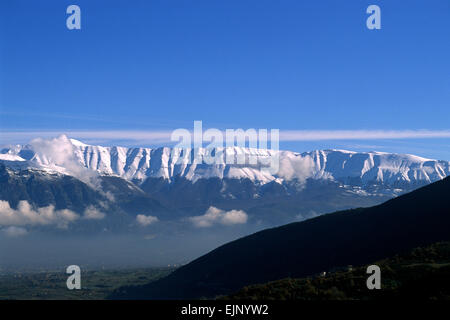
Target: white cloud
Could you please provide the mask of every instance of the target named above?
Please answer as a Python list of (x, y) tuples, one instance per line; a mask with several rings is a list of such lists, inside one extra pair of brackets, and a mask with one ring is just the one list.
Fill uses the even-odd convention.
[(101, 219), (105, 218), (105, 213), (102, 212), (91, 205), (85, 209), (83, 216), (84, 219), (93, 220), (101, 220)]
[(160, 220), (157, 217), (153, 216), (148, 216), (140, 214), (136, 216), (136, 220), (139, 225), (143, 226), (147, 226)]
[(191, 217), (189, 219), (195, 226), (201, 228), (210, 227), (216, 224), (228, 225), (243, 224), (247, 223), (248, 216), (244, 211), (240, 210), (235, 210), (225, 211), (212, 206), (211, 206), (204, 215)]
[(244, 224), (247, 222), (248, 217), (246, 213), (244, 211), (240, 210), (232, 210), (225, 212), (225, 213), (221, 219), (221, 223), (225, 225)]
[[(118, 130), (94, 131), (85, 130), (81, 131), (65, 131), (65, 134), (73, 138), (82, 140), (86, 142), (95, 143), (106, 143), (109, 141), (117, 141), (119, 140), (134, 141), (138, 144), (149, 143), (166, 143), (171, 142), (171, 138), (172, 130), (162, 131), (140, 131)], [(1, 131), (0, 143), (6, 144), (13, 143), (24, 143), (35, 137), (40, 137), (44, 139), (50, 139), (61, 134), (61, 131)]]
[(100, 181), (98, 181), (98, 176), (96, 172), (83, 167), (76, 157), (74, 152), (75, 150), (73, 144), (67, 136), (63, 135), (60, 135), (56, 138), (48, 139), (38, 138), (33, 140), (29, 143), (35, 153), (35, 157), (40, 160), (40, 162), (46, 165), (55, 165), (64, 168), (68, 174), (73, 176), (86, 183), (94, 187), (100, 187)]
[(18, 237), (26, 235), (28, 233), (26, 229), (21, 227), (11, 226), (1, 230), (7, 237)]
[(277, 173), (278, 176), (287, 179), (291, 179), (295, 178), (302, 182), (306, 180), (307, 178), (311, 177), (313, 173), (315, 168), (315, 164), (313, 159), (309, 155), (304, 157), (300, 157), (290, 158), (288, 157), (284, 158), (284, 157), (280, 159), (279, 169)]
[(211, 206), (206, 212), (204, 215), (191, 217), (189, 218), (195, 226), (200, 227), (209, 227), (211, 226), (219, 220), (223, 214), (223, 211), (217, 208)]
[[(438, 138), (450, 138), (450, 130), (425, 130), (412, 129), (408, 130), (289, 130), (280, 130), (280, 141), (309, 141), (332, 140), (365, 140), (388, 139), (415, 139)], [(127, 140), (132, 144), (147, 144), (151, 143), (156, 144), (167, 143), (171, 142), (171, 130), (161, 131), (113, 130), (95, 131), (83, 130), (85, 131), (66, 131), (65, 133), (71, 137), (89, 142), (101, 142), (106, 143), (109, 141)], [(14, 143), (25, 142), (33, 137), (37, 137), (50, 138), (60, 134), (60, 131), (1, 131), (1, 143)]]
[(64, 229), (69, 223), (78, 219), (79, 215), (68, 209), (56, 210), (53, 205), (39, 208), (35, 210), (27, 201), (20, 201), (16, 209), (11, 208), (8, 201), (0, 200), (0, 225), (7, 226), (41, 225), (55, 225)]
[(280, 131), (280, 141), (307, 141), (330, 140), (365, 140), (388, 139), (415, 139), (438, 138), (450, 138), (450, 130), (295, 130), (291, 131)]
[(61, 135), (56, 138), (46, 139), (38, 138), (34, 139), (29, 143), (34, 151), (36, 155), (36, 157), (40, 158), (43, 163), (53, 163), (64, 166), (71, 165), (75, 160), (74, 155), (74, 149), (72, 144), (68, 138), (64, 135)]

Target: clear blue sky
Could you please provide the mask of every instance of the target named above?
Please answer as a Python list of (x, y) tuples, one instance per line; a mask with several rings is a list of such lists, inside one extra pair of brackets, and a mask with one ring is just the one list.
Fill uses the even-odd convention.
[[(5, 133), (18, 130), (70, 132), (76, 130), (169, 130), (181, 127), (192, 128), (194, 120), (202, 120), (207, 127), (228, 128), (278, 128), (282, 130), (450, 130), (450, 0), (371, 1), (293, 0), (152, 0), (116, 1), (84, 0), (42, 0), (38, 1), (4, 0), (0, 4), (0, 125), (3, 142), (8, 142)], [(397, 151), (450, 160), (450, 138), (429, 139), (285, 142), (282, 147), (299, 151), (331, 147), (364, 150)], [(373, 31), (366, 29), (366, 9), (371, 3), (381, 6), (382, 29)], [(66, 29), (66, 9), (72, 3), (81, 7), (82, 29), (73, 31)]]

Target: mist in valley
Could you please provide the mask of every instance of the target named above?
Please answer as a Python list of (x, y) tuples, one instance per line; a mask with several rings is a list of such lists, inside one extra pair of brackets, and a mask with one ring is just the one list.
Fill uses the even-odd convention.
[(185, 264), (223, 244), (254, 232), (261, 228), (255, 227), (242, 227), (229, 228), (188, 228), (182, 231), (165, 229), (163, 234), (156, 229), (116, 234), (106, 233), (73, 235), (62, 232), (58, 233), (51, 233), (39, 231), (34, 231), (16, 235), (7, 234), (4, 230), (0, 230), (0, 272), (5, 273), (30, 271), (63, 270), (70, 265), (77, 265), (86, 270), (110, 269), (119, 268), (156, 267), (179, 266)]

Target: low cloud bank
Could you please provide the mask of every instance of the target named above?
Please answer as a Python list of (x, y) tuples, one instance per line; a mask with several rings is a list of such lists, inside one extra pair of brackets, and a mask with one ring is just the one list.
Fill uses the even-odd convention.
[[(35, 209), (25, 200), (19, 202), (17, 209), (11, 208), (8, 201), (0, 200), (0, 226), (27, 226), (50, 225), (55, 225), (60, 228), (67, 228), (68, 224), (79, 219), (80, 215), (68, 209), (56, 210), (54, 206), (52, 205)], [(96, 220), (103, 219), (106, 215), (91, 205), (84, 211), (83, 218), (86, 219), (92, 219)]]
[(141, 214), (140, 214), (136, 216), (136, 221), (139, 225), (144, 226), (144, 227), (152, 224), (160, 220), (157, 217), (153, 216), (148, 216)]
[(11, 208), (8, 202), (0, 200), (0, 225), (7, 226), (41, 225), (55, 225), (64, 229), (69, 223), (78, 219), (79, 215), (68, 209), (56, 210), (54, 206), (50, 205), (46, 207), (42, 207), (35, 210), (27, 201), (20, 201), (16, 209)]
[(1, 230), (1, 232), (7, 236), (7, 237), (11, 237), (11, 238), (23, 236), (27, 234), (28, 232), (25, 228), (19, 227), (11, 226)]
[(104, 218), (105, 218), (105, 214), (93, 206), (91, 205), (85, 209), (83, 217), (84, 219), (93, 220), (100, 220)]
[(247, 214), (242, 210), (235, 210), (225, 211), (211, 206), (204, 215), (191, 217), (189, 219), (195, 227), (204, 228), (219, 224), (224, 225), (229, 225), (244, 224), (247, 222), (248, 218)]

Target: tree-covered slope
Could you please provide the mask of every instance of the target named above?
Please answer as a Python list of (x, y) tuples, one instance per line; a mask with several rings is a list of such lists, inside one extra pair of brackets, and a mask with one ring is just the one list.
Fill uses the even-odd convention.
[(440, 299), (450, 300), (450, 242), (440, 242), (427, 247), (416, 248), (407, 254), (399, 255), (372, 263), (380, 267), (381, 273), (381, 290), (367, 290), (366, 281), (369, 276), (366, 272), (367, 266), (346, 269), (312, 277), (298, 279), (288, 278), (263, 284), (248, 286), (223, 299), (240, 300), (336, 300), (423, 299), (431, 300)]
[(300, 222), (262, 231), (224, 245), (186, 265), (164, 279), (144, 286), (122, 288), (110, 297), (119, 299), (140, 298), (157, 299), (214, 297), (221, 294), (228, 294), (250, 284), (262, 283), (289, 277), (303, 277), (336, 267), (369, 263), (417, 247), (440, 241), (450, 240), (450, 177), (442, 180), (374, 207), (343, 211)]

